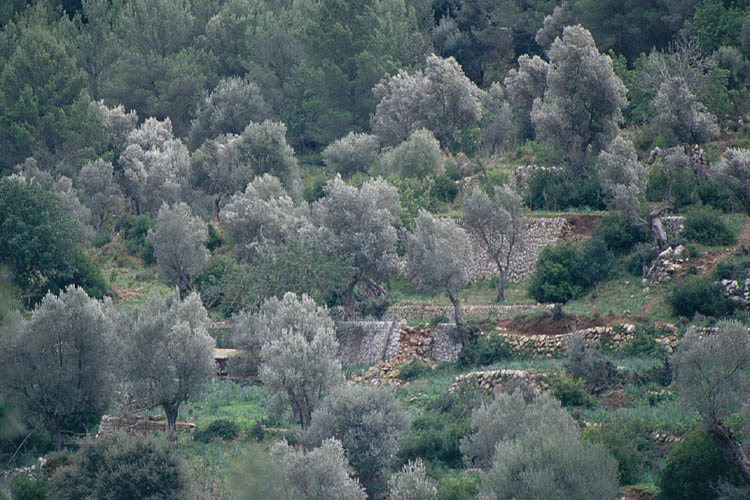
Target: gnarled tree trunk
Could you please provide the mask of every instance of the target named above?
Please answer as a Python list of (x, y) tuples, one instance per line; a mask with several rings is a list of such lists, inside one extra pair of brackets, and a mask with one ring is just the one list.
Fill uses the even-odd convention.
[(454, 307), (454, 316), (456, 327), (460, 328), (464, 327), (464, 321), (463, 323), (461, 308), (460, 303), (460, 299), (453, 294), (450, 290), (445, 290), (448, 296)]
[(708, 431), (709, 436), (720, 446), (725, 457), (738, 475), (746, 485), (750, 485), (750, 462), (744, 452), (743, 448), (736, 438), (731, 428), (719, 421), (710, 425)]

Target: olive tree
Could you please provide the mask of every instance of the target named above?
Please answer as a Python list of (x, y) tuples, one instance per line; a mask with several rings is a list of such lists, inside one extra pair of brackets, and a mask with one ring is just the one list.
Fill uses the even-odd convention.
[(639, 161), (632, 142), (617, 136), (609, 145), (607, 149), (601, 152), (597, 160), (597, 166), (603, 189), (608, 198), (608, 204), (612, 208), (620, 211), (632, 221), (637, 221), (640, 213), (640, 201), (645, 190), (647, 171), (646, 167)]
[(482, 141), (485, 146), (490, 146), (492, 151), (496, 154), (500, 154), (506, 146), (512, 143), (515, 135), (514, 127), (513, 114), (511, 104), (506, 99), (506, 94), (505, 89), (495, 81), (487, 92), (483, 93), (482, 99), (484, 110), (482, 132)]
[(354, 314), (355, 286), (362, 284), (381, 293), (384, 291), (377, 281), (391, 276), (398, 268), (396, 245), (398, 237), (396, 228), (401, 210), (397, 189), (379, 178), (364, 183), (359, 189), (346, 185), (338, 175), (324, 187), (325, 196), (313, 204), (312, 217), (317, 229), (317, 238), (320, 245), (326, 252), (345, 258), (357, 271), (348, 285), (343, 300), (346, 315), (350, 317)]
[(394, 391), (369, 385), (343, 385), (336, 388), (324, 399), (312, 415), (311, 423), (303, 438), (307, 446), (318, 446), (327, 439), (334, 438), (341, 441), (351, 464), (368, 493), (372, 496), (383, 486), (386, 471), (395, 464), (401, 441), (410, 427), (410, 420), (406, 410), (402, 408)]
[(401, 471), (393, 475), (388, 483), (389, 489), (389, 498), (393, 500), (438, 500), (438, 492), (434, 481), (427, 477), (425, 465), (420, 458), (415, 461), (405, 464)]
[(303, 238), (312, 231), (308, 206), (303, 202), (297, 206), (277, 178), (269, 174), (265, 174), (254, 179), (243, 192), (235, 194), (220, 212), (220, 219), (227, 233), (235, 242), (234, 251), (241, 260), (255, 262), (275, 246), (289, 243)]
[(524, 212), (523, 202), (520, 196), (507, 186), (503, 185), (494, 187), (494, 196), (491, 200), (481, 189), (475, 188), (471, 195), (463, 204), (462, 223), (467, 232), (472, 235), (498, 268), (499, 276), (497, 291), (497, 297), (498, 303), (504, 301), (505, 283), (511, 268), (511, 259), (513, 252), (524, 244), (525, 234), (528, 224)]
[(72, 221), (76, 231), (77, 241), (89, 247), (94, 235), (94, 229), (90, 224), (92, 217), (91, 210), (80, 201), (78, 191), (73, 185), (72, 180), (66, 176), (61, 176), (54, 184), (53, 189), (60, 203), (60, 206)]
[(379, 168), (382, 174), (389, 178), (397, 176), (404, 178), (422, 178), (441, 174), (444, 169), (444, 157), (439, 144), (433, 133), (426, 129), (419, 129), (412, 132), (406, 140), (391, 150), (387, 151), (381, 158)]
[(529, 57), (526, 53), (518, 58), (518, 69), (510, 69), (504, 80), (505, 94), (512, 111), (516, 136), (520, 141), (534, 137), (534, 130), (531, 119), (531, 114), (534, 100), (543, 97), (547, 86), (547, 75), (549, 71), (549, 64), (538, 56)]
[(96, 229), (100, 230), (108, 217), (117, 215), (123, 210), (125, 201), (120, 188), (115, 179), (113, 164), (99, 159), (83, 166), (76, 180), (76, 185), (83, 198), (83, 202), (89, 209), (95, 222)]
[(458, 226), (450, 219), (437, 219), (424, 210), (420, 210), (413, 233), (408, 234), (407, 247), (407, 275), (420, 289), (428, 293), (434, 294), (439, 290), (445, 290), (454, 307), (456, 327), (464, 327), (459, 299), (457, 292), (468, 283), (467, 264), (469, 250), (466, 231)]
[(367, 495), (358, 482), (349, 475), (346, 454), (340, 442), (335, 439), (328, 439), (317, 448), (307, 451), (297, 451), (283, 441), (277, 442), (271, 449), (271, 455), (279, 470), (279, 480), (272, 486), (274, 497), (280, 500), (365, 500)]
[(187, 147), (178, 139), (173, 136), (171, 122), (168, 118), (162, 121), (150, 117), (143, 124), (128, 135), (126, 146), (120, 157), (121, 179), (123, 190), (131, 200), (131, 210), (136, 215), (157, 210), (163, 202), (173, 203), (181, 199), (183, 179), (187, 179), (189, 171), (189, 153)]
[(380, 147), (378, 139), (375, 135), (363, 133), (349, 132), (347, 135), (331, 143), (323, 150), (322, 155), (323, 159), (328, 167), (345, 176), (349, 176), (357, 172), (367, 172), (377, 162)]
[(564, 151), (575, 165), (583, 164), (590, 146), (595, 150), (603, 149), (616, 135), (619, 123), (622, 119), (622, 110), (626, 104), (626, 89), (621, 80), (614, 74), (611, 57), (599, 53), (590, 32), (579, 25), (566, 27), (561, 38), (555, 39), (549, 50), (549, 68), (547, 74), (547, 87), (542, 98), (534, 99), (531, 115), (537, 138), (544, 143)]
[(496, 445), (502, 441), (512, 441), (537, 429), (543, 429), (551, 434), (575, 434), (577, 428), (575, 423), (568, 413), (553, 396), (542, 394), (527, 403), (521, 390), (515, 390), (512, 394), (502, 393), (496, 395), (495, 399), (488, 404), (486, 403), (472, 412), (471, 421), (473, 434), (461, 439), (460, 448), (467, 466), (487, 470), (491, 468)]
[(270, 298), (260, 307), (254, 332), (247, 333), (257, 335), (261, 340), (261, 361), (259, 373), (265, 385), (274, 391), (285, 391), (294, 414), (304, 430), (310, 425), (313, 411), (318, 405), (320, 399), (343, 380), (341, 365), (336, 358), (338, 347), (333, 324), (325, 307), (317, 306), (312, 299), (305, 295), (298, 299), (294, 293), (287, 293), (281, 300)]
[(103, 128), (105, 134), (108, 139), (109, 145), (115, 156), (116, 161), (128, 145), (128, 137), (131, 132), (136, 129), (138, 121), (138, 116), (134, 110), (126, 111), (124, 106), (120, 105), (110, 108), (105, 105), (103, 101), (100, 101), (89, 104), (93, 109), (100, 114)]
[(72, 420), (103, 412), (110, 402), (113, 385), (113, 369), (116, 315), (110, 300), (98, 301), (91, 298), (80, 288), (70, 285), (58, 295), (47, 294), (41, 303), (33, 311), (30, 319), (0, 328), (0, 373), (3, 381), (2, 390), (7, 391), (31, 412), (40, 415), (56, 437), (56, 445), (59, 452), (64, 440), (64, 432), (74, 430), (68, 426)]
[(266, 121), (261, 123), (251, 123), (239, 134), (228, 133), (207, 141), (191, 156), (190, 171), (192, 185), (206, 192), (214, 197), (214, 215), (218, 218), (222, 203), (229, 197), (241, 191), (257, 176), (269, 174), (279, 178), (286, 190), (294, 200), (300, 199), (301, 185), (296, 158), (292, 149), (285, 140), (286, 127), (281, 123)]
[(193, 290), (193, 277), (197, 275), (209, 257), (209, 252), (205, 245), (208, 239), (208, 232), (206, 224), (198, 217), (193, 217), (189, 206), (182, 201), (171, 206), (163, 204), (158, 213), (155, 229), (150, 229), (148, 233), (148, 239), (153, 247), (157, 266), (161, 275), (169, 285), (178, 287), (181, 299), (185, 298), (189, 292)]
[(189, 136), (191, 148), (194, 150), (200, 147), (206, 139), (214, 138), (224, 134), (239, 134), (252, 122), (259, 123), (272, 117), (272, 108), (266, 101), (259, 86), (254, 82), (238, 77), (230, 77), (220, 81), (213, 91), (198, 103), (194, 119), (191, 124)]
[(714, 333), (702, 333), (698, 328), (690, 328), (681, 340), (678, 348), (670, 359), (673, 372), (672, 386), (678, 393), (684, 402), (699, 413), (709, 435), (721, 448), (728, 461), (745, 484), (750, 484), (750, 463), (733, 431), (726, 422), (726, 418), (734, 411), (740, 410), (742, 405), (750, 399), (750, 333), (744, 324), (733, 321), (720, 322)]
[(479, 122), (481, 115), (481, 91), (464, 73), (461, 67), (452, 56), (445, 59), (432, 53), (426, 59), (425, 69), (412, 75), (402, 71), (392, 76), (387, 76), (372, 89), (378, 102), (371, 119), (371, 125), (373, 132), (384, 146), (394, 146), (404, 141), (411, 132), (419, 128), (428, 128), (443, 145), (457, 140), (464, 129)]
[(574, 15), (567, 3), (564, 2), (560, 5), (555, 7), (552, 13), (544, 18), (542, 27), (537, 32), (535, 36), (535, 41), (542, 47), (548, 47), (553, 43), (555, 39), (561, 36), (565, 26), (574, 24)]
[(741, 203), (745, 210), (746, 214), (750, 215), (750, 150), (729, 148), (725, 151), (724, 155), (715, 168), (714, 173), (716, 181), (726, 188), (729, 193)]
[(208, 333), (208, 316), (199, 296), (194, 292), (181, 301), (176, 290), (164, 298), (156, 294), (150, 294), (142, 308), (135, 309), (121, 324), (121, 334), (124, 340), (124, 373), (131, 386), (137, 402), (148, 407), (161, 406), (166, 414), (169, 432), (173, 434), (176, 430), (176, 421), (180, 405), (197, 392), (209, 378), (216, 373), (214, 358), (215, 341)]
[(649, 109), (652, 116), (651, 123), (655, 130), (668, 141), (672, 144), (692, 142), (704, 143), (716, 137), (719, 131), (716, 117), (705, 108), (691, 91), (683, 77), (667, 77), (660, 85), (658, 91), (649, 104)]

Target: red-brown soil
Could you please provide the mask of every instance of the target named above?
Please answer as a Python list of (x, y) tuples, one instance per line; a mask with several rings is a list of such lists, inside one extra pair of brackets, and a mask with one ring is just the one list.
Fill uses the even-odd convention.
[(601, 219), (601, 215), (568, 214), (564, 216), (567, 222), (567, 228), (563, 235), (563, 239), (568, 240), (570, 239), (578, 241), (585, 240), (591, 237), (593, 229), (597, 222)]
[(499, 321), (496, 325), (509, 333), (528, 335), (556, 335), (568, 333), (572, 331), (599, 326), (611, 326), (625, 323), (636, 324), (644, 323), (638, 318), (629, 316), (607, 315), (593, 318), (581, 315), (566, 314), (560, 320), (555, 320), (551, 312), (535, 313), (528, 315), (520, 315), (512, 318)]

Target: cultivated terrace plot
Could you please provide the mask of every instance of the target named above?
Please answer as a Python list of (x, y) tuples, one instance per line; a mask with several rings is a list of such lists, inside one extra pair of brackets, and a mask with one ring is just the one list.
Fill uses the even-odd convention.
[(272, 499), (285, 500), (737, 500), (750, 498), (750, 96), (750, 9), (746, 2), (709, 0), (687, 2), (351, 0), (221, 0), (7, 0), (0, 3), (0, 500)]

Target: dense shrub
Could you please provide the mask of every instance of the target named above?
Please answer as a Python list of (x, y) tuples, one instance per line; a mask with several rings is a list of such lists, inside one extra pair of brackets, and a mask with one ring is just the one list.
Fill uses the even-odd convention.
[(661, 489), (660, 500), (704, 500), (716, 497), (716, 487), (721, 482), (731, 482), (734, 478), (731, 467), (724, 456), (719, 445), (706, 434), (702, 432), (688, 436), (675, 446), (667, 457), (665, 464), (659, 475), (658, 484)]
[(438, 500), (463, 500), (475, 498), (479, 491), (479, 482), (476, 476), (463, 476), (445, 477), (438, 482)]
[(546, 210), (557, 211), (575, 208), (585, 208), (597, 210), (605, 209), (600, 183), (594, 172), (581, 176), (571, 174), (562, 170), (558, 171), (549, 169), (543, 170), (537, 169), (529, 177), (528, 185), (529, 195), (527, 199), (531, 210)]
[(730, 245), (735, 243), (737, 239), (737, 235), (727, 226), (720, 211), (707, 206), (696, 206), (688, 209), (685, 217), (684, 228), (681, 233), (682, 237), (689, 241), (693, 241), (709, 245)]
[(444, 203), (450, 203), (454, 201), (458, 194), (458, 187), (456, 183), (452, 178), (445, 174), (442, 174), (435, 177), (430, 188), (430, 195), (433, 200)]
[(645, 276), (654, 259), (659, 255), (659, 251), (658, 247), (650, 243), (640, 243), (635, 245), (634, 251), (624, 259), (624, 264), (626, 269), (631, 275), (639, 277)]
[(587, 394), (585, 389), (586, 385), (584, 379), (580, 378), (574, 378), (566, 374), (563, 374), (553, 377), (549, 381), (549, 386), (551, 394), (561, 402), (562, 406), (567, 408), (576, 407), (589, 407), (593, 406), (593, 399)]
[(668, 297), (668, 301), (674, 315), (691, 318), (697, 313), (708, 316), (719, 317), (731, 314), (733, 304), (722, 295), (721, 285), (714, 282), (710, 276), (691, 276), (686, 280), (675, 285)]
[(235, 439), (239, 433), (239, 428), (234, 422), (226, 419), (217, 419), (212, 422), (205, 428), (196, 430), (193, 437), (196, 442), (208, 443), (218, 437), (225, 441), (229, 441)]
[(601, 345), (596, 342), (589, 343), (582, 334), (575, 334), (570, 340), (568, 345), (567, 358), (564, 365), (566, 370), (575, 378), (585, 379), (587, 391), (597, 393), (602, 391), (613, 384), (619, 378), (615, 364), (601, 353)]
[(140, 257), (148, 265), (155, 263), (155, 257), (153, 247), (147, 238), (149, 229), (153, 229), (154, 225), (149, 215), (145, 214), (136, 216), (123, 213), (115, 222), (114, 228), (116, 232), (120, 232), (123, 240), (128, 250), (132, 255)]
[(662, 357), (667, 354), (666, 348), (655, 339), (664, 333), (653, 323), (648, 323), (650, 324), (637, 326), (631, 338), (619, 351), (626, 356), (653, 356)]
[(11, 492), (13, 500), (46, 500), (48, 495), (49, 485), (47, 474), (43, 471), (26, 474), (16, 477), (12, 484)]
[(458, 363), (461, 366), (484, 366), (511, 358), (512, 351), (506, 340), (498, 334), (493, 332), (479, 337), (476, 342), (465, 344), (459, 354)]
[(585, 291), (601, 281), (608, 279), (614, 273), (614, 256), (605, 246), (603, 240), (591, 240), (581, 247), (570, 241), (567, 241), (542, 249), (537, 260), (536, 270), (529, 281), (528, 293), (531, 297), (540, 302), (548, 302), (562, 303), (581, 297)]
[(637, 224), (620, 214), (607, 216), (599, 220), (593, 229), (592, 239), (597, 240), (601, 240), (605, 243), (607, 248), (612, 251), (615, 255), (624, 255), (628, 253), (639, 243), (643, 243), (648, 242), (650, 237), (648, 229), (645, 225)]
[(698, 198), (703, 205), (710, 206), (725, 213), (731, 212), (738, 208), (736, 202), (733, 201), (731, 195), (724, 187), (714, 180), (712, 180), (702, 184), (697, 187), (696, 191)]
[(399, 378), (404, 382), (419, 378), (430, 372), (432, 369), (428, 363), (418, 359), (412, 359), (411, 361), (403, 365), (399, 369)]
[(650, 427), (645, 421), (629, 418), (618, 417), (605, 422), (600, 426), (588, 427), (583, 433), (582, 438), (586, 441), (600, 444), (607, 448), (618, 461), (620, 477), (620, 484), (625, 485), (636, 484), (642, 480), (646, 472), (646, 467), (654, 455), (654, 442), (650, 435), (651, 431)]
[(157, 498), (165, 500), (180, 500), (191, 497), (190, 479), (184, 462), (176, 448), (158, 437), (118, 434), (84, 442), (74, 457), (72, 466), (60, 468), (54, 475), (51, 484), (51, 498), (55, 500), (78, 500), (86, 498), (109, 498), (113, 499), (136, 498)]

